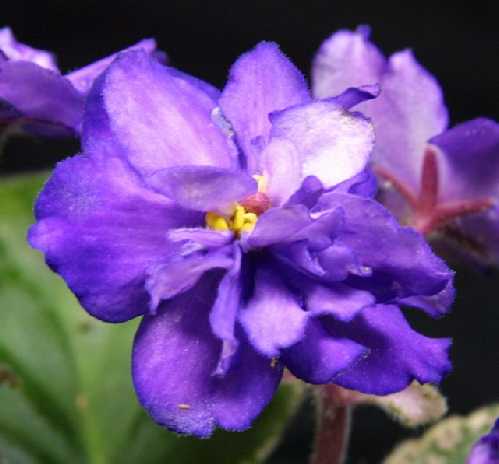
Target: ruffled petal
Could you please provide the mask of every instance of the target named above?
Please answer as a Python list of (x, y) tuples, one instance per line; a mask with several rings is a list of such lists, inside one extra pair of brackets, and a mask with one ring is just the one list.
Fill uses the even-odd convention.
[(31, 245), (43, 252), (50, 267), (62, 276), (88, 312), (100, 319), (115, 322), (127, 320), (148, 310), (149, 297), (144, 286), (148, 268), (170, 259), (182, 246), (167, 239), (169, 228), (200, 225), (203, 221), (202, 214), (187, 211), (175, 206), (168, 199), (145, 189), (135, 174), (118, 158), (90, 156), (75, 156), (60, 163), (38, 198), (35, 211), (37, 222), (30, 230), (29, 239)]
[(348, 88), (379, 83), (386, 66), (385, 58), (376, 46), (369, 41), (369, 27), (359, 27), (356, 31), (342, 30), (335, 33), (322, 44), (314, 60), (312, 68), (312, 78), (314, 95), (318, 98), (326, 98), (338, 95)]
[(283, 370), (279, 366), (271, 367), (270, 361), (256, 354), (244, 340), (231, 367), (224, 377), (212, 375), (217, 365), (223, 343), (212, 334), (207, 316), (216, 296), (216, 279), (207, 276), (193, 289), (165, 304), (157, 316), (144, 318), (135, 340), (132, 362), (132, 371), (135, 388), (140, 401), (156, 422), (176, 432), (204, 437), (209, 437), (217, 426), (232, 430), (243, 430), (249, 427), (254, 419), (269, 402), (280, 380)]
[(66, 74), (65, 76), (80, 93), (87, 95), (96, 78), (115, 60), (119, 53), (132, 50), (142, 50), (147, 53), (155, 56), (157, 46), (155, 39), (145, 39), (130, 47), (94, 62), (81, 68)]
[(340, 373), (333, 379), (333, 383), (365, 393), (384, 395), (400, 391), (406, 387), (414, 380), (424, 383), (439, 383), (450, 370), (451, 366), (448, 356), (448, 351), (451, 343), (450, 339), (435, 339), (426, 337), (412, 330), (399, 309), (395, 306), (379, 305), (364, 309), (353, 321), (346, 324), (330, 319), (327, 322), (328, 331), (336, 336), (343, 336), (353, 340), (369, 349), (369, 354), (356, 362), (352, 367)]
[(426, 296), (415, 296), (399, 299), (396, 302), (396, 303), (421, 309), (434, 318), (438, 318), (446, 314), (454, 301), (455, 297), (455, 289), (451, 280), (441, 292), (434, 295)]
[(67, 80), (58, 73), (26, 61), (8, 61), (0, 62), (0, 100), (17, 110), (22, 117), (36, 130), (37, 123), (40, 131), (46, 131), (50, 136), (50, 125), (59, 126), (69, 132), (73, 130), (78, 131), (83, 117), (84, 103), (83, 97), (77, 92)]
[(240, 311), (239, 320), (247, 334), (249, 341), (256, 350), (269, 357), (278, 356), (281, 349), (291, 346), (302, 338), (308, 317), (306, 312), (301, 307), (297, 299), (276, 275), (269, 269), (261, 269), (256, 273), (254, 293), (249, 300), (245, 308)]
[(440, 181), (439, 192), (439, 200), (445, 202), (485, 199), (489, 197), (497, 197), (499, 193), (499, 124), (492, 120), (484, 118), (478, 118), (458, 125), (447, 131), (431, 139), (430, 142), (439, 148), (438, 155)]
[(239, 345), (235, 332), (237, 315), (241, 305), (242, 282), (241, 281), (241, 263), (242, 253), (238, 244), (234, 244), (234, 259), (231, 267), (221, 280), (218, 289), (217, 296), (209, 317), (210, 324), (214, 335), (218, 337), (223, 342), (221, 355), (215, 373), (217, 375), (224, 375), (229, 368)]
[[(345, 215), (344, 226), (342, 231), (335, 240), (335, 245), (341, 245), (353, 251), (361, 267), (366, 269), (363, 275), (349, 277), (353, 286), (370, 291), (382, 302), (413, 296), (428, 296), (435, 295), (444, 289), (453, 278), (453, 273), (442, 260), (435, 255), (420, 234), (408, 227), (402, 227), (388, 211), (372, 199), (334, 192), (323, 195), (313, 211), (317, 213), (342, 208)], [(327, 260), (333, 265), (333, 261)]]
[[(373, 128), (369, 121), (361, 115), (347, 112), (339, 105), (333, 102), (323, 101), (317, 101), (309, 104), (293, 107), (271, 115), (272, 129), (271, 136), (280, 139), (284, 139), (292, 143), (299, 154), (302, 162), (302, 179), (308, 176), (315, 176), (328, 188), (338, 184), (354, 176), (364, 170), (368, 161), (374, 145), (374, 133)], [(294, 190), (299, 188), (299, 183)]]
[(56, 59), (53, 53), (43, 50), (36, 49), (17, 41), (12, 31), (9, 27), (0, 28), (0, 51), (4, 54), (7, 59), (15, 61), (20, 60), (31, 62), (41, 67), (57, 72), (58, 70)]
[(314, 285), (307, 293), (307, 308), (314, 316), (327, 315), (332, 316), (339, 320), (347, 322), (353, 319), (362, 309), (375, 303), (374, 296), (368, 292), (349, 287), (340, 283), (327, 286), (321, 285)]
[(346, 109), (350, 109), (355, 106), (361, 103), (377, 98), (379, 95), (381, 90), (379, 84), (369, 85), (358, 87), (350, 87), (337, 96), (326, 99)]
[(352, 340), (339, 336), (334, 336), (326, 330), (322, 323), (322, 319), (309, 318), (305, 333), (301, 340), (290, 348), (283, 350), (281, 358), (286, 367), (297, 377), (309, 383), (316, 384), (330, 383), (337, 374), (348, 367), (362, 357), (367, 352), (366, 348)]
[(223, 211), (231, 207), (236, 202), (241, 200), (257, 191), (257, 182), (245, 172), (225, 169), (213, 166), (191, 166), (176, 166), (159, 171), (147, 178), (148, 185), (167, 196), (181, 206), (190, 209), (201, 211)]
[(231, 68), (229, 79), (220, 99), (220, 106), (224, 114), (230, 122), (235, 131), (238, 143), (246, 156), (248, 171), (253, 174), (261, 174), (261, 168), (259, 160), (261, 149), (267, 144), (271, 127), (269, 113), (309, 101), (310, 97), (306, 83), (302, 75), (298, 70), (279, 49), (276, 43), (262, 42), (252, 50), (242, 55)]
[(148, 275), (145, 286), (151, 297), (150, 306), (150, 310), (154, 314), (161, 301), (169, 299), (193, 287), (197, 282), (206, 272), (216, 269), (227, 269), (231, 267), (233, 263), (233, 259), (231, 255), (232, 247), (224, 247), (204, 253), (200, 252), (190, 254), (184, 257), (180, 253), (171, 259), (165, 264), (160, 264), (148, 267)]
[(245, 247), (257, 248), (287, 241), (294, 234), (313, 222), (306, 207), (302, 205), (291, 205), (293, 206), (278, 208), (272, 208), (262, 214), (258, 220), (255, 228), (244, 240)]
[(89, 96), (89, 106), (91, 111), (87, 113), (83, 142), (85, 149), (102, 150), (113, 150), (113, 144), (119, 146), (127, 160), (144, 178), (160, 170), (179, 165), (207, 165), (230, 169), (237, 168), (237, 158), (232, 140), (212, 121), (211, 115), (216, 105), (212, 98), (197, 85), (173, 72), (143, 51), (136, 50), (120, 54), (97, 82)]

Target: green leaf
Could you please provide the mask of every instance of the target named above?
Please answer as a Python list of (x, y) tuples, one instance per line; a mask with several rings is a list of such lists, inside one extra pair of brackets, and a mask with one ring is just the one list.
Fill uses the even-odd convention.
[(452, 416), (431, 427), (421, 438), (408, 440), (399, 445), (383, 463), (388, 464), (401, 464), (405, 463), (418, 464), (465, 464), (467, 457), (472, 446), (479, 438), (490, 430), (495, 420), (499, 415), (499, 404), (494, 404), (482, 408), (467, 416)]
[(130, 377), (130, 352), (138, 321), (121, 324), (106, 324), (92, 318), (82, 309), (62, 280), (47, 268), (40, 254), (27, 245), (25, 237), (32, 220), (32, 204), (47, 175), (39, 174), (0, 179), (0, 461), (8, 463), (77, 463), (104, 464), (117, 462), (151, 464), (169, 462), (183, 463), (210, 462), (238, 464), (262, 462), (283, 432), (287, 423), (298, 407), (303, 396), (303, 387), (299, 385), (284, 385), (252, 429), (242, 433), (217, 432), (211, 440), (199, 440), (178, 436), (154, 424), (137, 403)]

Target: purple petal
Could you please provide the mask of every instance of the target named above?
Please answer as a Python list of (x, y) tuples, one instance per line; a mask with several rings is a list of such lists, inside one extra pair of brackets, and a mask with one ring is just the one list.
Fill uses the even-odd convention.
[(280, 138), (273, 138), (267, 146), (263, 150), (261, 154), (260, 163), (261, 171), (267, 181), (266, 192), (270, 199), (273, 206), (279, 206), (285, 203), (299, 188), (303, 180), (301, 155), (291, 141)]
[(348, 88), (340, 94), (334, 97), (326, 99), (346, 109), (349, 109), (357, 105), (366, 101), (374, 99), (378, 97), (380, 93), (380, 88), (378, 84), (373, 85), (368, 85), (355, 88), (352, 87)]
[(185, 228), (173, 229), (169, 231), (168, 236), (169, 239), (174, 242), (184, 242), (192, 245), (192, 251), (198, 251), (204, 249), (217, 248), (229, 244), (233, 239), (233, 234), (229, 231), (217, 231), (205, 228), (204, 226), (199, 228)]
[(254, 293), (244, 309), (240, 312), (239, 321), (245, 330), (252, 345), (259, 352), (270, 357), (279, 355), (281, 349), (289, 347), (300, 340), (303, 336), (308, 317), (306, 312), (301, 308), (296, 298), (277, 276), (269, 270), (261, 270), (257, 272)]
[(113, 322), (124, 321), (148, 310), (149, 297), (144, 286), (148, 268), (168, 260), (181, 247), (167, 239), (168, 229), (182, 226), (196, 226), (203, 222), (202, 214), (182, 210), (163, 197), (145, 189), (139, 179), (119, 158), (77, 156), (60, 163), (38, 198), (35, 213), (38, 222), (30, 230), (29, 239), (32, 246), (45, 253), (47, 264), (62, 276), (88, 312), (100, 319)]
[(362, 309), (375, 303), (374, 297), (368, 292), (352, 288), (340, 283), (336, 283), (327, 287), (323, 285), (316, 285), (311, 288), (307, 295), (307, 308), (314, 316), (327, 315), (332, 316), (339, 320), (347, 322), (353, 319)]
[(435, 78), (419, 65), (410, 51), (402, 51), (391, 56), (388, 68), (381, 83), (382, 90), (379, 98), (371, 102), (369, 108), (359, 107), (361, 111), (372, 119), (376, 134), (376, 146), (373, 156), (373, 161), (413, 191), (418, 192), (423, 157), (427, 141), (432, 137), (444, 131), (448, 124), (448, 115), (441, 89)]
[(316, 204), (319, 198), (324, 191), (324, 187), (318, 178), (314, 176), (307, 176), (303, 181), (300, 187), (289, 199), (286, 206), (289, 206), (297, 204), (301, 204), (305, 206), (310, 209)]
[(441, 201), (454, 201), (480, 199), (490, 197), (496, 197), (499, 193), (499, 124), (492, 120), (484, 118), (478, 118), (458, 125), (447, 131), (431, 139), (430, 142), (439, 148), (440, 186), (439, 193)]
[(335, 33), (322, 44), (314, 60), (312, 70), (313, 91), (316, 98), (326, 98), (338, 95), (350, 87), (357, 87), (379, 83), (386, 66), (385, 59), (377, 47), (368, 40), (370, 31), (368, 27), (359, 27), (356, 31), (342, 30)]
[(345, 214), (344, 229), (335, 241), (335, 245), (341, 245), (353, 250), (360, 265), (366, 268), (366, 277), (356, 278), (356, 285), (364, 285), (385, 301), (389, 299), (423, 295), (428, 296), (437, 294), (445, 288), (453, 278), (453, 272), (431, 250), (420, 234), (408, 227), (401, 227), (392, 215), (384, 208), (373, 200), (352, 195), (332, 192), (322, 196), (315, 211), (328, 211), (342, 207)]
[(309, 383), (316, 384), (330, 383), (337, 374), (358, 360), (366, 353), (366, 349), (361, 345), (349, 339), (332, 335), (324, 328), (320, 319), (309, 318), (304, 337), (298, 343), (283, 351), (281, 358), (287, 368), (297, 377)]
[(381, 95), (374, 100), (361, 104), (358, 110), (372, 119), (376, 134), (376, 145), (373, 155), (373, 161), (390, 174), (406, 184), (414, 193), (418, 192), (420, 172), (426, 142), (432, 137), (444, 131), (448, 123), (448, 117), (441, 90), (435, 78), (419, 65), (410, 51), (404, 51), (392, 55), (388, 63), (376, 47), (368, 40), (369, 30), (365, 28), (359, 28), (356, 32), (342, 31), (335, 34), (322, 45), (314, 63), (313, 72), (314, 94), (320, 98), (331, 97), (339, 94), (349, 87), (358, 87), (363, 85), (379, 83), (381, 87)]
[(272, 136), (291, 142), (300, 155), (302, 162), (302, 177), (317, 176), (327, 189), (358, 174), (365, 168), (374, 145), (374, 134), (372, 126), (369, 121), (360, 115), (347, 112), (340, 106), (334, 103), (325, 101), (317, 101), (312, 103), (291, 108), (271, 115), (272, 129)]
[(156, 422), (176, 432), (204, 437), (210, 436), (217, 425), (232, 430), (244, 430), (269, 402), (280, 380), (282, 369), (278, 367), (272, 368), (269, 360), (258, 355), (244, 342), (239, 350), (237, 358), (225, 377), (213, 376), (221, 352), (222, 342), (212, 335), (207, 316), (216, 294), (216, 282), (211, 278), (205, 278), (192, 290), (165, 304), (160, 313), (154, 317), (145, 317), (135, 339), (132, 370), (135, 387), (140, 401)]
[(147, 183), (159, 192), (164, 194), (181, 206), (190, 209), (201, 211), (223, 211), (230, 207), (236, 202), (241, 200), (257, 191), (257, 182), (245, 172), (225, 169), (212, 166), (191, 166), (174, 166), (157, 172), (146, 179)]
[(245, 244), (249, 247), (255, 248), (267, 246), (286, 241), (294, 234), (302, 229), (306, 226), (312, 223), (310, 216), (306, 207), (302, 205), (295, 205), (287, 207), (272, 208), (261, 215), (257, 222), (255, 229), (246, 237)]
[(34, 124), (38, 122), (43, 125), (57, 125), (67, 129), (78, 130), (83, 116), (84, 102), (82, 97), (65, 78), (53, 71), (45, 69), (33, 63), (25, 61), (5, 61), (0, 63), (0, 99), (15, 109), (25, 118)]
[(209, 271), (215, 269), (227, 269), (231, 267), (233, 263), (233, 259), (229, 252), (231, 249), (227, 247), (204, 253), (193, 253), (185, 257), (179, 255), (175, 256), (165, 264), (160, 264), (152, 266), (148, 269), (148, 277), (146, 281), (145, 286), (151, 297), (150, 306), (150, 310), (154, 314), (160, 302), (171, 298), (193, 287), (204, 274)]
[(41, 67), (57, 72), (58, 70), (55, 55), (47, 51), (35, 49), (29, 46), (17, 41), (14, 35), (9, 27), (0, 28), (0, 52), (2, 52), (6, 58), (13, 61), (17, 61), (19, 60), (31, 62)]
[(466, 464), (499, 464), (499, 419), (497, 419), (491, 431), (479, 439), (474, 445), (467, 459)]
[(434, 295), (426, 296), (414, 296), (406, 298), (398, 299), (396, 303), (418, 308), (424, 310), (429, 315), (434, 318), (440, 317), (446, 314), (454, 301), (455, 297), (455, 290), (451, 280), (448, 284), (441, 292)]
[(211, 311), (209, 319), (213, 334), (223, 341), (221, 356), (215, 372), (216, 375), (225, 375), (231, 364), (233, 357), (237, 350), (239, 344), (235, 334), (235, 327), (236, 319), (241, 303), (241, 294), (242, 290), (241, 277), (241, 258), (242, 252), (238, 244), (234, 245), (234, 258), (232, 266), (221, 280), (218, 289), (217, 297)]
[(369, 349), (369, 354), (358, 361), (350, 368), (340, 373), (334, 378), (333, 383), (365, 393), (384, 395), (402, 390), (414, 380), (424, 383), (439, 383), (442, 379), (451, 369), (448, 352), (451, 343), (449, 339), (434, 339), (423, 336), (411, 329), (400, 310), (396, 306), (379, 305), (363, 309), (361, 314), (352, 321), (346, 324), (328, 320), (328, 330), (333, 334), (346, 337), (353, 340)]
[(250, 51), (242, 55), (231, 68), (229, 79), (220, 99), (220, 105), (223, 112), (230, 122), (236, 133), (237, 140), (247, 158), (248, 171), (253, 174), (260, 173), (260, 165), (259, 161), (260, 149), (268, 142), (271, 126), (268, 114), (297, 104), (301, 104), (309, 101), (310, 97), (305, 80), (298, 70), (279, 49), (275, 43), (262, 42)]
[(351, 193), (355, 195), (371, 198), (374, 198), (377, 192), (378, 186), (376, 177), (370, 168), (368, 168), (355, 176), (335, 186), (334, 191), (340, 193)]
[(66, 74), (65, 76), (80, 93), (86, 95), (89, 91), (95, 80), (99, 75), (103, 73), (108, 66), (115, 60), (119, 53), (132, 50), (142, 50), (150, 55), (154, 55), (157, 47), (155, 39), (145, 39), (140, 41), (136, 44), (121, 51), (108, 56), (81, 68)]
[(131, 165), (145, 178), (162, 169), (182, 165), (208, 165), (231, 169), (237, 167), (237, 160), (232, 142), (212, 121), (211, 114), (216, 105), (212, 98), (197, 85), (173, 72), (143, 51), (130, 51), (119, 55), (97, 82), (89, 97), (90, 112), (86, 121), (83, 142), (85, 148), (111, 150), (115, 146), (121, 147), (123, 154)]

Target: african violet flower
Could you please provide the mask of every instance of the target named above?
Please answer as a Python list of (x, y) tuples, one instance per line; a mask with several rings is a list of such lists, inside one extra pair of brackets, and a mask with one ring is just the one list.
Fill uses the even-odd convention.
[[(62, 75), (57, 66), (53, 53), (32, 48), (17, 41), (9, 27), (0, 29), (0, 126), (17, 122), (27, 132), (48, 136), (66, 136), (79, 133), (86, 96), (94, 80), (112, 61), (117, 55), (112, 55), (75, 71)], [(157, 53), (155, 41), (151, 39), (146, 39), (129, 48), (132, 49), (142, 49), (150, 53)]]
[(467, 464), (499, 464), (499, 419), (497, 419), (491, 431), (478, 440), (476, 444), (473, 447), (468, 457)]
[(417, 63), (410, 50), (395, 53), (387, 60), (373, 43), (369, 42), (369, 28), (361, 27), (354, 31), (342, 30), (332, 35), (320, 48), (313, 65), (314, 94), (321, 99), (337, 94), (349, 87), (379, 83), (382, 92), (377, 99), (360, 105), (358, 109), (371, 118), (375, 127), (377, 144), (373, 155), (374, 169), (382, 181), (382, 200), (402, 221), (427, 234), (436, 232), (467, 246), (476, 256), (490, 261), (499, 259), (499, 149), (499, 125), (490, 119), (479, 118), (458, 125), (448, 130), (448, 113), (443, 100), (442, 92), (435, 78)]
[(206, 437), (218, 426), (230, 430), (245, 430), (271, 399), (286, 367), (296, 376), (310, 383), (333, 383), (364, 392), (382, 395), (401, 390), (414, 380), (437, 383), (450, 368), (448, 356), (449, 339), (429, 339), (412, 330), (397, 305), (410, 300), (434, 317), (444, 313), (448, 302), (435, 295), (451, 285), (452, 273), (413, 229), (401, 227), (388, 211), (374, 201), (372, 177), (364, 170), (374, 143), (372, 125), (359, 113), (350, 113), (347, 107), (372, 96), (367, 89), (350, 91), (333, 100), (313, 101), (301, 74), (273, 43), (263, 43), (237, 59), (223, 93), (199, 80), (157, 62), (141, 50), (122, 53), (96, 82), (89, 96), (82, 139), (83, 153), (60, 163), (38, 198), (35, 211), (37, 222), (29, 231), (30, 244), (45, 253), (47, 264), (64, 278), (87, 312), (104, 321), (121, 322), (143, 315), (133, 348), (132, 374), (139, 400), (157, 422), (177, 432)]

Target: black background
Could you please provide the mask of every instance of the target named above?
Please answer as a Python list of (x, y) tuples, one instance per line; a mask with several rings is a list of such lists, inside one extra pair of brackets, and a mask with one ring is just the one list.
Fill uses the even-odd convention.
[[(352, 28), (360, 24), (372, 25), (372, 39), (388, 54), (407, 47), (412, 48), (420, 62), (432, 72), (442, 84), (453, 124), (481, 115), (499, 119), (499, 27), (497, 2), (469, 2), (460, 6), (457, 2), (402, 2), (392, 5), (376, 2), (292, 1), (276, 0), (241, 2), (186, 0), (181, 1), (123, 0), (117, 3), (98, 0), (3, 1), (0, 10), (0, 24), (10, 25), (20, 41), (57, 53), (61, 70), (68, 71), (132, 44), (144, 37), (154, 37), (169, 56), (171, 64), (222, 87), (230, 65), (240, 54), (264, 39), (277, 41), (285, 52), (307, 76), (312, 56), (322, 41), (338, 28)], [(458, 298), (453, 314), (441, 321), (431, 321), (415, 314), (411, 316), (415, 325), (430, 335), (454, 337), (453, 357), (455, 369), (443, 384), (443, 391), (448, 396), (452, 412), (465, 413), (476, 407), (499, 398), (499, 311), (496, 272), (458, 269)], [(350, 463), (377, 463), (406, 432), (377, 409), (363, 408), (356, 411), (351, 448)], [(77, 150), (76, 143), (17, 140), (10, 143), (0, 169), (4, 173), (47, 167)], [(306, 462), (311, 432), (312, 419), (309, 404), (293, 424), (285, 441), (270, 461), (275, 464)]]

